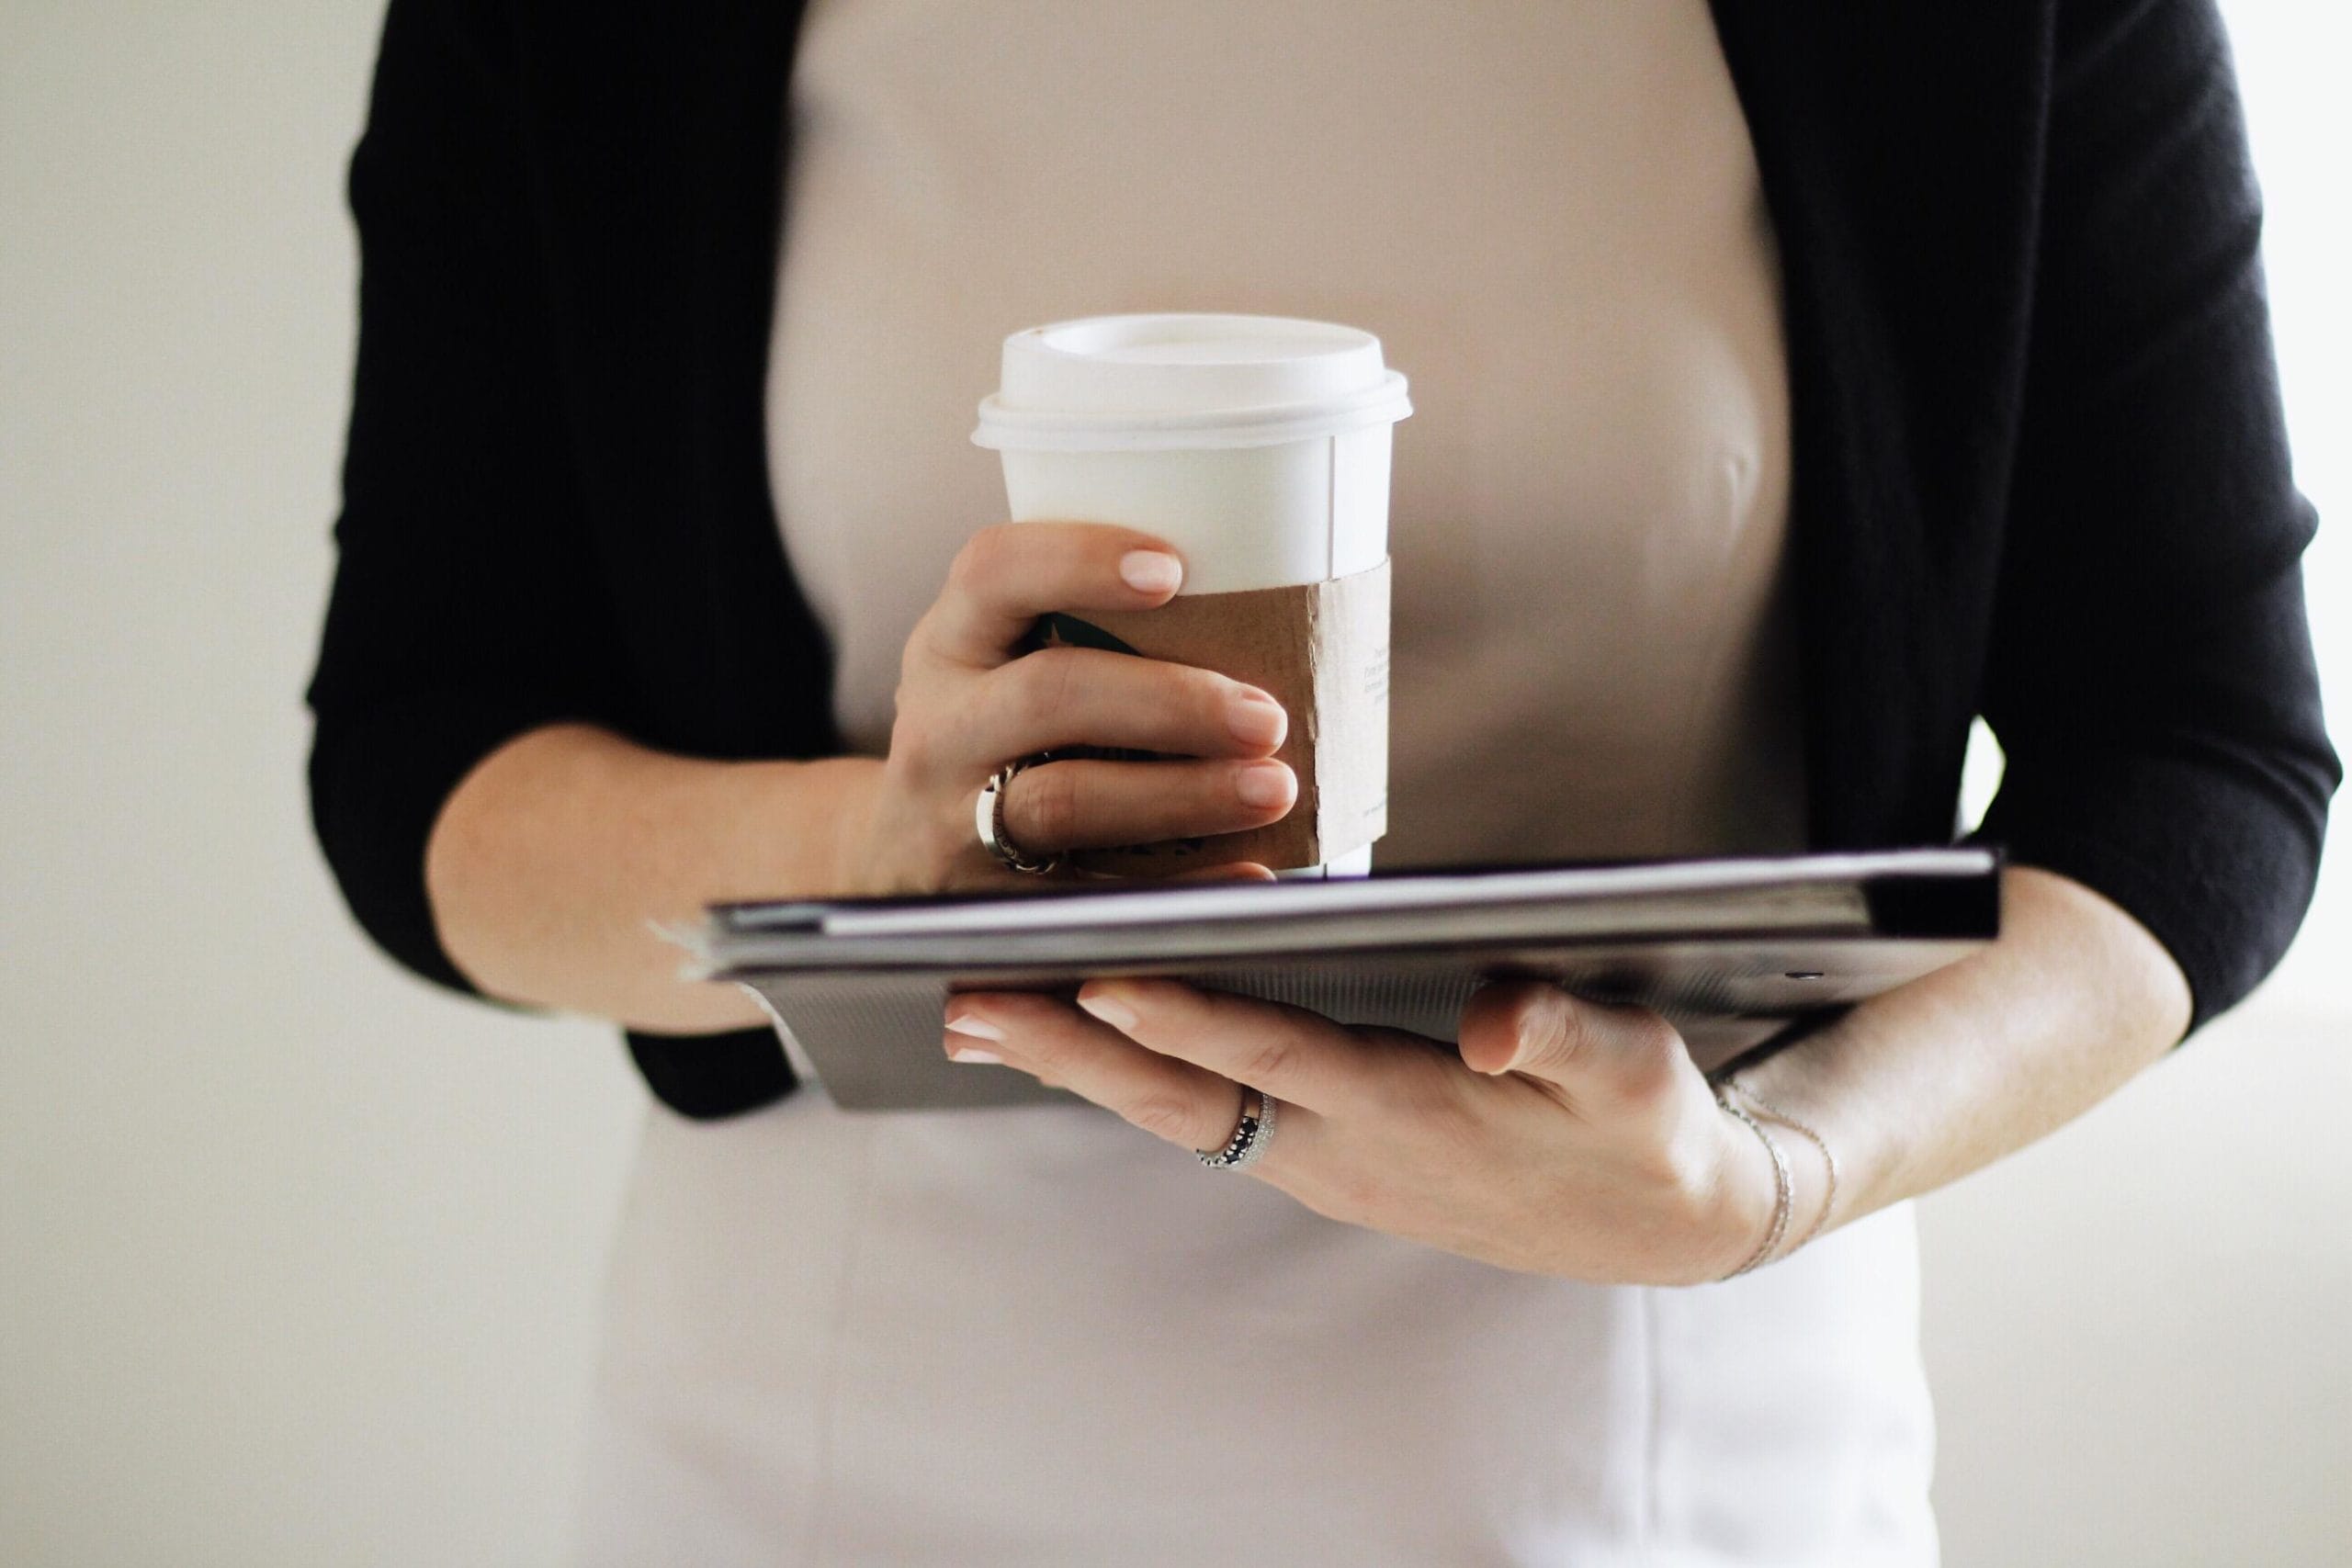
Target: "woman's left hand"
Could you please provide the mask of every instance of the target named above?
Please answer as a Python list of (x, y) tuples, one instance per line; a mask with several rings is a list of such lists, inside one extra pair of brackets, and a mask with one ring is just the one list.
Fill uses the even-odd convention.
[(952, 1056), (1001, 1062), (1083, 1096), (1170, 1142), (1193, 1150), (1221, 1148), (1236, 1127), (1244, 1083), (1283, 1102), (1265, 1155), (1247, 1169), (1320, 1213), (1508, 1268), (1601, 1282), (1690, 1283), (1721, 1278), (1746, 1260), (1763, 1238), (1774, 1208), (1774, 1177), (1760, 1141), (1722, 1110), (1675, 1028), (1652, 1010), (1583, 1002), (1551, 985), (1516, 981), (1487, 987), (1464, 1010), (1458, 1051), (1399, 1031), (1346, 1028), (1305, 1010), (1151, 979), (1089, 982), (1077, 1004), (1028, 993), (966, 993), (949, 1000), (945, 1045)]

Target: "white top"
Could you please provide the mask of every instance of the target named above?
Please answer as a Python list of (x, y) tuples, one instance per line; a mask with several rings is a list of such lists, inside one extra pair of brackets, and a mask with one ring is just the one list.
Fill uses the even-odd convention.
[[(1703, 0), (1523, 0), (1437, 10), (1400, 0), (821, 1), (810, 8), (790, 100), (795, 133), (769, 400), (772, 477), (793, 563), (838, 651), (837, 711), (852, 746), (885, 745), (900, 647), (965, 536), (1003, 512), (998, 458), (967, 440), (1008, 332), (1091, 313), (1210, 309), (1329, 320), (1372, 330), (1411, 380), (1415, 415), (1396, 431), (1391, 828), (1382, 863), (1790, 848), (1803, 840), (1799, 719), (1779, 581), (1788, 494), (1788, 414), (1772, 248), (1752, 152)], [(1911, 1215), (1892, 1210), (1742, 1281), (1689, 1290), (1605, 1288), (1515, 1275), (1329, 1222), (1091, 1110), (854, 1117), (808, 1089), (768, 1111), (710, 1127), (652, 1112), (616, 1262), (586, 1532), (594, 1560), (934, 1564), (1168, 1562), (1917, 1564), (1934, 1561)]]

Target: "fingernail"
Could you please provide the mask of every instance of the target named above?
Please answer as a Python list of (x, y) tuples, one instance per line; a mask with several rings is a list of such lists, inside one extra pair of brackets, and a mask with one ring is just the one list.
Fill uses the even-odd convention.
[(1269, 748), (1279, 747), (1286, 734), (1287, 719), (1285, 712), (1274, 699), (1263, 692), (1246, 688), (1228, 699), (1227, 718), (1230, 730), (1243, 743), (1255, 747)]
[(1267, 761), (1252, 763), (1239, 770), (1235, 780), (1236, 794), (1245, 805), (1257, 808), (1267, 808), (1288, 804), (1293, 795), (1294, 785), (1290, 769), (1279, 761)]
[(1091, 1015), (1123, 1032), (1131, 1032), (1136, 1021), (1136, 1014), (1129, 1006), (1109, 996), (1099, 993), (1089, 993), (1079, 996), (1078, 1005)]
[(1156, 595), (1172, 593), (1182, 582), (1183, 568), (1181, 561), (1172, 554), (1152, 550), (1133, 550), (1122, 556), (1118, 568), (1121, 578), (1136, 592)]
[(967, 1013), (950, 1017), (945, 1020), (945, 1028), (952, 1032), (990, 1041), (1002, 1041), (1006, 1036), (1001, 1029), (978, 1015)]
[(949, 1051), (948, 1055), (952, 1062), (964, 1065), (1002, 1065), (1004, 1058), (994, 1053), (982, 1049), (958, 1046)]
[[(1556, 990), (1539, 991), (1530, 1005), (1530, 1013), (1522, 1016), (1514, 1036), (1514, 1047), (1510, 1059), (1500, 1071), (1518, 1071), (1541, 1055), (1566, 1026), (1559, 1014), (1566, 1006), (1566, 994)], [(1549, 1029), (1541, 1020), (1544, 1018), (1551, 1020)]]

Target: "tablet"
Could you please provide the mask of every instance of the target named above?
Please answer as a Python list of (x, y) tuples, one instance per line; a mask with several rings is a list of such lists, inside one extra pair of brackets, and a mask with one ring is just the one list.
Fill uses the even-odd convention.
[(797, 1067), (846, 1109), (918, 1111), (1068, 1100), (1013, 1069), (948, 1063), (942, 1048), (942, 1007), (950, 992), (976, 989), (1070, 991), (1088, 977), (1157, 976), (1307, 1008), (1346, 1023), (1390, 1026), (1451, 1043), (1461, 1008), (1479, 984), (1499, 977), (1542, 978), (1589, 998), (1653, 1006), (1677, 1023), (1703, 1067), (1728, 1061), (1808, 1016), (1850, 1005), (1950, 964), (1992, 941), (1999, 932), (1999, 856), (1973, 848), (1407, 872), (1356, 878), (1169, 886), (1056, 886), (1040, 892), (823, 902), (799, 900), (715, 906), (690, 940), (707, 977), (744, 984), (764, 1002)]

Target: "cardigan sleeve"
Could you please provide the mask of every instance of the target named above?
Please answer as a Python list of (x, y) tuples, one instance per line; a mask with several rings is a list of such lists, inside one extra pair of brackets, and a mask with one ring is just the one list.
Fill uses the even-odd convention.
[(442, 0), (390, 0), (364, 133), (351, 162), (348, 190), (360, 245), (359, 330), (333, 586), (309, 699), (315, 719), (309, 778), (314, 826), (331, 867), (357, 921), (393, 957), (428, 980), (472, 992), (439, 942), (423, 877), (426, 840), (442, 805), (471, 767), (507, 739), (558, 719), (609, 720), (617, 707), (610, 611), (594, 573), (554, 389), (523, 157), (506, 89), (513, 65), (492, 6)]
[(1980, 836), (2006, 843), (2016, 861), (2049, 868), (2098, 890), (2137, 918), (2176, 957), (2193, 991), (2192, 1030), (2243, 998), (2284, 953), (2312, 894), (2328, 805), (2341, 773), (2324, 732), (2299, 563), (2315, 522), (2291, 479), (2257, 247), (2261, 220), (2225, 35), (2211, 0), (2060, 0), (2040, 225), (2038, 276), (2010, 513), (1981, 710), (2004, 747), (2008, 767)]

